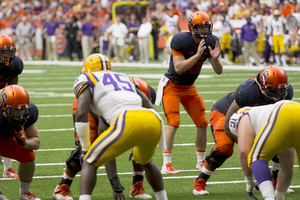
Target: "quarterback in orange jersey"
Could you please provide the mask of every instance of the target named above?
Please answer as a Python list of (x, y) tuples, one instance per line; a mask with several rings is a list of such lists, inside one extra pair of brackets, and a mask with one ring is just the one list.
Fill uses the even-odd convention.
[[(12, 38), (6, 35), (0, 34), (0, 89), (1, 89), (8, 85), (17, 84), (18, 82), (18, 75), (22, 73), (23, 69), (23, 63), (21, 59), (19, 57), (15, 56), (16, 47), (14, 42)], [(7, 158), (4, 157), (4, 166), (3, 177), (6, 178), (18, 179), (19, 178), (17, 174), (13, 168), (11, 168), (11, 159)]]
[[(56, 200), (74, 200), (70, 195), (70, 187), (75, 176), (80, 170), (81, 172), (81, 167), (79, 159), (81, 150), (79, 138), (76, 131), (76, 129), (74, 133), (75, 139), (75, 143), (76, 147), (69, 157), (66, 162), (66, 169), (60, 182), (57, 186), (54, 191), (53, 196)], [(143, 188), (144, 170), (137, 164), (132, 159), (133, 169), (133, 180), (131, 188), (130, 196), (139, 199), (151, 199), (152, 197), (145, 192)], [(103, 117), (96, 115), (90, 108), (88, 115), (88, 119), (90, 127), (90, 140), (92, 144), (101, 133), (105, 131), (109, 126)], [(114, 197), (116, 198), (125, 199), (124, 193), (122, 192), (124, 189), (119, 181), (116, 169), (116, 163), (114, 158), (113, 160), (105, 164), (105, 168), (107, 172), (108, 178), (112, 185), (114, 192)], [(107, 62), (109, 67), (111, 65), (109, 59), (105, 56), (101, 54), (91, 54), (85, 61), (83, 65), (83, 72), (94, 72), (99, 71), (102, 67), (102, 62)], [(139, 78), (135, 78), (135, 79), (139, 86), (141, 91), (144, 92), (149, 99), (155, 99), (156, 95), (154, 89), (149, 86), (145, 81)], [(75, 96), (72, 107), (73, 118), (74, 124), (75, 122), (76, 113), (77, 107), (77, 99)], [(111, 70), (111, 67), (106, 68)]]
[(196, 134), (195, 139), (197, 158), (197, 163), (196, 168), (201, 169), (200, 165), (204, 159), (205, 155), (207, 139), (207, 129), (208, 121), (205, 114), (205, 104), (200, 94), (198, 94), (196, 87), (194, 83), (198, 77), (202, 68), (202, 66), (206, 59), (208, 58), (216, 74), (222, 74), (223, 66), (219, 59), (219, 57), (221, 51), (219, 39), (214, 35), (212, 35), (212, 24), (209, 15), (201, 11), (197, 11), (192, 14), (188, 21), (188, 26), (189, 32), (182, 32), (175, 35), (172, 40), (171, 43), (172, 54), (169, 65), (169, 69), (159, 83), (157, 94), (156, 105), (160, 105), (162, 100), (165, 115), (167, 119), (167, 127), (165, 132), (167, 148), (163, 152), (163, 166), (161, 172), (164, 174), (177, 174), (180, 172), (174, 169), (171, 158), (174, 140), (176, 132), (180, 124), (180, 103), (181, 103), (193, 121), (196, 126)]
[[(41, 200), (35, 195), (29, 191), (35, 168), (35, 154), (33, 150), (39, 149), (40, 143), (40, 139), (37, 128), (35, 124), (38, 118), (38, 110), (36, 106), (29, 101), (29, 96), (27, 92), (23, 87), (16, 85), (10, 85), (3, 89), (0, 98), (0, 104), (1, 108), (0, 113), (0, 125), (1, 129), (0, 134), (0, 154), (5, 157), (14, 159), (20, 162), (18, 172), (20, 184), (19, 200)], [(0, 194), (2, 194), (1, 190)]]

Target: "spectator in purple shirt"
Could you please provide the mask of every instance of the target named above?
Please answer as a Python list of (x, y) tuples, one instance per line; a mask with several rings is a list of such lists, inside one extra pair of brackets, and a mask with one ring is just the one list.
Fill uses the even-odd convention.
[(52, 14), (48, 14), (46, 18), (46, 20), (43, 26), (43, 34), (45, 35), (46, 43), (46, 55), (48, 56), (48, 60), (57, 61), (57, 57), (56, 44), (56, 31), (59, 26), (59, 24), (58, 23), (54, 21)]
[(258, 38), (258, 33), (255, 24), (251, 22), (251, 17), (249, 14), (246, 18), (247, 23), (246, 24), (242, 26), (241, 30), (240, 39), (241, 46), (245, 47), (244, 48), (244, 53), (245, 65), (249, 66), (253, 66), (251, 65), (249, 57), (250, 57), (249, 53), (251, 52), (251, 56), (255, 59), (256, 66), (259, 66), (260, 64), (260, 63), (257, 51), (257, 43), (256, 39)]
[(92, 53), (93, 49), (93, 42), (94, 38), (93, 35), (93, 31), (92, 16), (89, 14), (87, 14), (85, 18), (85, 22), (83, 24), (81, 28), (81, 36), (82, 34), (81, 42), (83, 55), (83, 59), (85, 59)]
[(131, 41), (130, 45), (133, 45), (134, 48), (132, 48), (129, 54), (129, 56), (132, 57), (128, 60), (138, 60), (139, 58), (139, 49), (137, 33), (139, 29), (140, 25), (140, 22), (135, 18), (137, 18), (135, 13), (131, 13), (130, 18), (130, 19), (126, 24), (128, 31), (128, 35), (131, 39)]

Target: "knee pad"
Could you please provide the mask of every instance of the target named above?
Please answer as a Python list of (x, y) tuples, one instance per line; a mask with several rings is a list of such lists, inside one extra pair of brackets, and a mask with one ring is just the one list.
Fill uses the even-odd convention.
[(213, 168), (214, 169), (215, 169), (221, 166), (229, 156), (226, 155), (216, 151), (213, 148), (209, 155), (207, 155), (205, 159), (209, 166)]
[(179, 127), (180, 125), (180, 119), (179, 115), (175, 114), (168, 114), (167, 117), (167, 124), (168, 126)]
[(71, 153), (70, 157), (66, 160), (66, 164), (69, 169), (74, 173), (79, 173), (77, 172), (81, 171), (80, 157), (81, 149), (80, 145), (78, 146), (76, 146), (76, 147)]

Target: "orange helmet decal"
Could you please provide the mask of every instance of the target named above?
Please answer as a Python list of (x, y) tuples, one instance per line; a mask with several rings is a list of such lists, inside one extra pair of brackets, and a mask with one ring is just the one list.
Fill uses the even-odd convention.
[(258, 74), (256, 80), (258, 83), (263, 94), (269, 98), (270, 98), (275, 102), (284, 99), (287, 95), (287, 91), (289, 86), (288, 82), (288, 78), (286, 73), (281, 67), (275, 66), (269, 66), (265, 68)]
[(143, 80), (139, 78), (134, 78), (138, 85), (140, 90), (141, 91), (146, 94), (146, 95), (150, 100), (150, 93), (151, 93), (149, 85)]

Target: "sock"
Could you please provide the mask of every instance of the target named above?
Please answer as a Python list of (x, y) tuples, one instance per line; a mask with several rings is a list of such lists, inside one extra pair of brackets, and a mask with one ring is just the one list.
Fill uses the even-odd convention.
[(71, 186), (73, 180), (75, 176), (72, 176), (70, 175), (65, 171), (61, 180), (59, 184), (59, 185), (66, 184), (70, 186)]
[(155, 192), (156, 199), (159, 200), (168, 200), (166, 191), (164, 190), (162, 190), (158, 192)]
[(12, 159), (10, 158), (3, 157), (4, 163), (4, 171), (7, 171), (11, 166)]
[(24, 181), (19, 181), (20, 187), (20, 194), (26, 193), (29, 192), (30, 187), (31, 183), (31, 181), (27, 181), (23, 182)]
[(172, 152), (163, 152), (163, 164), (164, 166), (167, 162), (171, 162), (172, 164)]
[(197, 162), (201, 163), (205, 158), (206, 151), (204, 150), (196, 150), (197, 158)]
[(259, 188), (261, 192), (263, 197), (265, 200), (269, 199), (272, 200), (270, 199), (274, 200), (275, 198), (275, 193), (274, 188), (272, 182), (273, 181), (267, 180), (265, 181), (260, 184), (259, 183)]
[(276, 200), (284, 200), (284, 194), (286, 193), (282, 192), (279, 192), (277, 189), (275, 192)]
[(132, 184), (135, 184), (136, 182), (143, 181), (144, 177), (143, 174), (144, 176), (144, 170), (134, 170), (133, 173), (133, 179)]
[(196, 180), (200, 179), (204, 179), (206, 182), (210, 177), (211, 175), (214, 171), (208, 169), (206, 165), (207, 164), (205, 164), (202, 169), (202, 171), (198, 177), (197, 176)]
[(280, 59), (279, 55), (275, 55), (275, 58), (276, 64), (280, 65)]
[(287, 56), (283, 55), (281, 57), (282, 64), (285, 65), (286, 65), (286, 57)]
[(80, 195), (79, 200), (91, 200), (91, 198), (92, 200), (91, 195), (85, 194), (84, 195)]
[[(259, 185), (264, 182), (267, 181), (271, 181), (272, 183), (272, 178), (271, 173), (269, 169), (268, 163), (264, 160), (255, 160), (251, 165), (253, 174), (257, 181), (258, 186)], [(274, 188), (273, 189), (274, 191)]]

